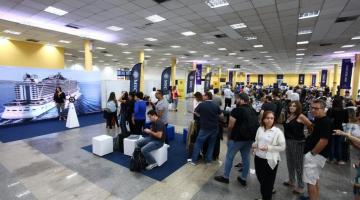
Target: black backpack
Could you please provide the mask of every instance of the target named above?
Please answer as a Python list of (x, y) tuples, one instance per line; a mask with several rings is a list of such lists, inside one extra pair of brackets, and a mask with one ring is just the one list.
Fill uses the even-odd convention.
[(113, 145), (113, 150), (116, 151), (122, 152), (124, 151), (123, 146), (123, 142), (124, 138), (128, 137), (128, 135), (126, 134), (118, 134), (116, 138), (114, 138)]
[(237, 134), (231, 136), (231, 140), (232, 139), (236, 141), (247, 140), (255, 140), (256, 135), (257, 131), (260, 126), (256, 112), (252, 107), (243, 107), (243, 115), (241, 125), (239, 131), (239, 133), (235, 133)]
[(141, 172), (144, 168), (145, 170), (146, 165), (146, 161), (144, 155), (142, 153), (140, 148), (135, 148), (133, 155), (130, 160), (130, 165), (129, 167), (130, 171)]

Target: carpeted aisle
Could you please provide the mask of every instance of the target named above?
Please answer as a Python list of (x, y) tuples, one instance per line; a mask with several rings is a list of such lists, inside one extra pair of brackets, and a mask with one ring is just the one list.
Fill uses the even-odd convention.
[[(65, 127), (67, 121), (61, 121), (54, 119), (46, 120), (28, 123), (20, 124), (13, 125), (4, 127), (0, 127), (0, 141), (4, 143), (13, 141), (26, 139), (43, 135), (64, 131), (69, 129)], [(103, 113), (94, 113), (92, 114), (82, 115), (78, 117), (80, 126), (81, 127), (97, 124), (105, 122), (103, 118)]]

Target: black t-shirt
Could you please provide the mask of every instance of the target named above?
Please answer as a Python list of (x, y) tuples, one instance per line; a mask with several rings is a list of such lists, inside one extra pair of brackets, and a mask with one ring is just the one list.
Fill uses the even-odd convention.
[(210, 130), (217, 129), (218, 129), (219, 120), (219, 116), (221, 113), (221, 111), (218, 105), (217, 105), (211, 101), (204, 101), (198, 105), (195, 110), (196, 113), (200, 114), (200, 129)]
[(272, 102), (268, 103), (264, 103), (262, 106), (261, 110), (264, 110), (264, 112), (267, 111), (271, 111), (275, 113), (275, 115), (277, 111), (277, 107), (276, 104), (272, 103)]
[(332, 118), (332, 128), (334, 129), (338, 129), (343, 130), (343, 128), (342, 124), (344, 123), (348, 123), (348, 114), (347, 110), (343, 109), (339, 110), (335, 110), (331, 108), (327, 111), (327, 115), (331, 120)]
[(151, 123), (151, 131), (155, 132), (162, 131), (162, 135), (160, 139), (151, 135), (152, 138), (158, 140), (162, 141), (163, 143), (165, 140), (165, 136), (164, 131), (165, 127), (164, 123), (160, 120), (159, 119), (157, 120), (156, 121)]
[(313, 130), (313, 133), (311, 134), (307, 137), (304, 152), (305, 154), (313, 149), (317, 144), (321, 138), (326, 139), (328, 139), (328, 144), (319, 154), (327, 158), (329, 154), (330, 146), (330, 140), (332, 133), (332, 128), (331, 120), (326, 116), (324, 117), (315, 119)]
[(250, 115), (256, 115), (255, 113), (249, 105), (241, 105), (238, 107), (234, 108), (231, 112), (230, 116), (236, 119), (236, 121), (233, 128), (232, 129), (230, 137), (231, 140), (240, 141), (249, 141), (249, 138), (244, 137), (244, 134), (246, 133), (242, 133), (244, 128), (243, 126), (247, 126), (243, 123), (247, 123), (249, 118), (250, 119), (254, 117)]

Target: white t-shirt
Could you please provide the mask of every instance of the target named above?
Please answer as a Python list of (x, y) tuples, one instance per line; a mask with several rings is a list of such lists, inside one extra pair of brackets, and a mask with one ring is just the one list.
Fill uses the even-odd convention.
[(224, 97), (227, 98), (232, 98), (233, 96), (233, 95), (232, 91), (228, 88), (227, 88), (225, 89), (224, 90)]
[(290, 97), (287, 99), (290, 99), (292, 101), (299, 101), (300, 99), (299, 94), (295, 92), (291, 93), (288, 97)]
[(155, 93), (156, 95), (156, 91), (152, 91), (150, 94), (150, 101), (153, 103), (155, 103), (159, 100), (157, 99)]

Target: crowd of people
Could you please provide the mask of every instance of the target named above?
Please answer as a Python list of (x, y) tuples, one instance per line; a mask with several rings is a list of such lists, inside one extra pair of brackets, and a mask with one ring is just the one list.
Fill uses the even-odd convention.
[[(288, 174), (288, 180), (284, 181), (283, 185), (289, 188), (302, 199), (316, 200), (320, 198), (319, 180), (322, 170), (326, 163), (332, 164), (345, 165), (350, 162), (350, 145), (353, 146), (351, 153), (360, 148), (360, 130), (358, 102), (352, 101), (347, 91), (343, 97), (339, 93), (332, 95), (329, 88), (319, 89), (312, 87), (297, 87), (285, 89), (275, 88), (254, 87), (249, 85), (235, 88), (227, 87), (221, 92), (216, 88), (203, 94), (199, 92), (194, 93), (193, 110), (189, 111), (193, 114), (193, 119), (190, 123), (187, 144), (189, 163), (195, 166), (202, 160), (208, 165), (219, 159), (220, 149), (220, 141), (224, 135), (227, 139), (227, 149), (223, 174), (213, 178), (217, 181), (228, 185), (235, 155), (240, 152), (242, 161), (235, 166), (242, 168), (237, 180), (242, 186), (246, 186), (250, 168), (250, 159), (253, 152), (256, 175), (260, 185), (261, 199), (266, 200), (271, 199), (275, 192), (274, 187), (278, 166), (281, 161), (280, 152), (285, 151)], [(108, 113), (107, 127), (111, 128), (116, 125), (121, 128), (122, 134), (145, 134), (150, 136), (139, 140), (137, 144), (147, 160), (149, 170), (157, 166), (149, 152), (160, 147), (166, 142), (166, 127), (168, 123), (168, 114), (169, 110), (177, 111), (178, 97), (176, 87), (172, 87), (169, 93), (170, 98), (164, 97), (163, 92), (154, 88), (149, 98), (145, 98), (142, 92), (132, 93), (124, 92), (120, 98), (116, 100), (114, 92), (110, 94), (107, 106)], [(360, 199), (360, 174), (359, 161), (356, 161), (355, 167), (358, 171), (354, 186), (355, 199)], [(145, 123), (147, 106), (152, 108), (147, 114), (152, 124), (149, 129), (145, 128)], [(120, 104), (119, 120), (118, 121), (116, 111)], [(304, 193), (307, 185), (307, 198)], [(125, 125), (129, 125), (130, 131)]]

